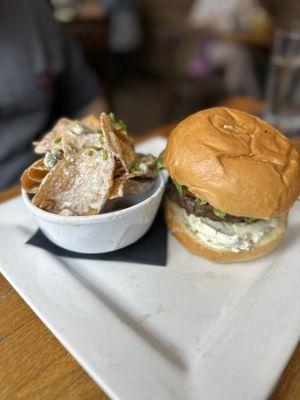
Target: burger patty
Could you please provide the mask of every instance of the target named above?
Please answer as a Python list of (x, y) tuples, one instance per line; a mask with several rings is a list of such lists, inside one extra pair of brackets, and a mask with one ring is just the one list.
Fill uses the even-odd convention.
[(168, 197), (179, 205), (186, 210), (188, 214), (193, 214), (199, 217), (205, 217), (215, 221), (222, 221), (232, 223), (246, 222), (246, 219), (243, 217), (238, 217), (227, 214), (222, 218), (221, 218), (214, 214), (213, 207), (208, 203), (202, 205), (196, 202), (196, 198), (193, 194), (189, 192), (182, 197), (174, 185), (170, 180), (167, 185), (166, 193)]

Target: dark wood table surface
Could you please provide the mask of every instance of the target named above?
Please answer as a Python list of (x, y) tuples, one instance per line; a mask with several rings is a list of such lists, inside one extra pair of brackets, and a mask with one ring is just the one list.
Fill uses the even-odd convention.
[[(7, 281), (0, 274), (0, 400), (10, 399), (29, 400), (43, 399), (48, 400), (54, 399), (59, 400), (107, 400), (107, 395), (93, 381), (64, 348), (33, 312)], [(271, 400), (300, 400), (300, 346), (298, 345), (275, 388)], [(19, 187), (0, 193), (0, 202), (5, 201), (19, 194)], [(174, 124), (169, 124), (151, 133), (151, 135), (167, 135)], [(296, 142), (300, 149), (300, 139)]]

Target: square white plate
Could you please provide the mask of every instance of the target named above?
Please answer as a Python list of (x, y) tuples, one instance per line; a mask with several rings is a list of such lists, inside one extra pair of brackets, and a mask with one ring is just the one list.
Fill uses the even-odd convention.
[[(35, 231), (37, 226), (23, 204), (20, 197), (0, 205), (0, 270), (39, 317), (97, 383), (114, 399), (127, 400), (196, 400), (200, 398), (212, 400), (251, 400), (267, 398), (281, 373), (299, 339), (300, 323), (300, 203), (296, 203), (290, 215), (289, 229), (286, 238), (276, 251), (259, 260), (242, 264), (218, 265), (191, 255), (170, 235), (168, 245), (168, 262), (166, 267), (103, 261), (72, 259), (55, 257), (43, 250), (24, 244)], [(153, 151), (157, 154), (165, 143), (162, 139), (154, 139), (142, 145), (141, 151)]]

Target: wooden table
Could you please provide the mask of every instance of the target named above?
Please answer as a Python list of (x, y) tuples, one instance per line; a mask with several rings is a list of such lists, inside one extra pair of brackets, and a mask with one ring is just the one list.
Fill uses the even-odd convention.
[[(53, 399), (60, 400), (107, 400), (108, 398), (103, 392), (91, 379), (43, 324), (6, 280), (0, 274), (0, 399), (37, 400), (49, 400)], [(285, 370), (272, 395), (270, 400), (300, 400), (300, 346), (298, 346)], [(19, 187), (12, 190), (0, 193), (0, 202), (16, 196), (19, 192)], [(174, 124), (170, 124), (152, 133), (152, 135), (167, 135)]]

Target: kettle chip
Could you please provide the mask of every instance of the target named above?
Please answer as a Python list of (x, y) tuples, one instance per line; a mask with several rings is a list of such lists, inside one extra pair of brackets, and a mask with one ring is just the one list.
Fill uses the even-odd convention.
[(68, 131), (73, 124), (75, 122), (66, 118), (62, 118), (58, 120), (58, 121), (51, 131), (44, 136), (39, 142), (34, 142), (35, 147), (34, 149), (35, 153), (39, 154), (43, 154), (49, 151), (53, 150), (57, 150), (61, 149), (60, 140), (64, 132)]
[(113, 177), (115, 162), (114, 158), (109, 150), (107, 150), (108, 157), (104, 160), (103, 155), (99, 152), (94, 152), (91, 157), (88, 150), (82, 150), (58, 161), (42, 182), (38, 191), (32, 199), (33, 204), (48, 211), (59, 214), (60, 212), (67, 213), (63, 210), (69, 210), (72, 215), (91, 215), (98, 214), (103, 207), (109, 196), (111, 188), (113, 184)]
[(118, 199), (126, 195), (139, 195), (148, 190), (153, 184), (157, 173), (155, 160), (154, 156), (135, 153), (133, 140), (127, 134), (125, 125), (123, 121), (116, 121), (114, 115), (102, 113), (99, 117), (92, 115), (86, 117), (79, 121), (61, 118), (52, 129), (38, 142), (34, 143), (36, 153), (45, 154), (44, 158), (36, 161), (23, 172), (21, 179), (22, 188), (28, 193), (33, 195), (31, 202), (40, 208), (50, 212), (66, 216), (73, 215), (93, 215), (106, 210), (107, 200)]
[(115, 134), (114, 129), (110, 120), (108, 116), (103, 112), (100, 117), (102, 131), (104, 136), (104, 140), (111, 151), (116, 158), (120, 160), (125, 170), (129, 171), (130, 167), (134, 161), (135, 157), (134, 151), (130, 145), (124, 141), (120, 140), (118, 136)]
[(23, 173), (21, 177), (21, 184), (24, 190), (29, 193), (34, 194), (36, 193), (39, 187), (41, 182), (48, 173), (49, 169), (44, 165), (43, 160), (44, 159), (39, 159), (29, 166)]

